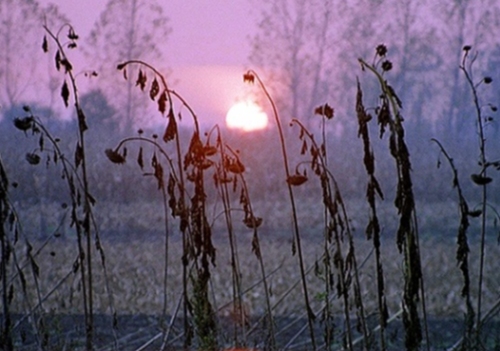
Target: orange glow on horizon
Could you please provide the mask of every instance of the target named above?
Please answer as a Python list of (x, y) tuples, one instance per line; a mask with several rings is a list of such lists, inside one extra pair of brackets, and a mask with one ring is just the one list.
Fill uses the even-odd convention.
[(226, 123), (229, 128), (240, 129), (244, 131), (251, 131), (263, 129), (267, 127), (268, 123), (268, 118), (266, 113), (256, 104), (250, 101), (240, 101), (235, 104), (231, 107), (227, 113), (226, 118)]

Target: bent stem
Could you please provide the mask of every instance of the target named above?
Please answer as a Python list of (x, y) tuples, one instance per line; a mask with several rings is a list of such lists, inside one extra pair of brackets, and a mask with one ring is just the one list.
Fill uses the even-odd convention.
[[(479, 148), (480, 153), (479, 158), (479, 164), (481, 167), (480, 177), (487, 178), (486, 143), (484, 133), (483, 119), (478, 96), (476, 86), (473, 82), (471, 69), (477, 55), (469, 59), (470, 61), (470, 65), (468, 69), (465, 64), (468, 58), (469, 50), (465, 50), (460, 68), (462, 71), (472, 92), (477, 121)], [(482, 215), (481, 213), (480, 252), (479, 274), (478, 281), (478, 291), (476, 313), (476, 343), (479, 343), (480, 334), (481, 312), (482, 306), (483, 284), (485, 248), (486, 228), (487, 187), (487, 184), (482, 184), (481, 187), (482, 192), (481, 207)]]
[[(292, 212), (294, 236), (294, 240), (295, 244), (292, 250), (293, 253), (297, 252), (298, 256), (303, 293), (305, 306), (307, 310), (308, 323), (312, 346), (313, 350), (316, 350), (316, 345), (313, 324), (313, 319), (315, 319), (315, 315), (310, 306), (308, 294), (308, 290), (304, 266), (304, 262), (301, 244), (301, 240), (294, 195), (291, 184), (287, 181), (287, 185), (290, 203), (292, 208)], [(290, 172), (284, 136), (279, 115), (275, 104), (273, 100), (262, 81), (255, 71), (249, 70), (244, 76), (244, 80), (253, 83), (255, 78), (256, 78), (261, 88), (271, 105), (278, 129), (283, 160), (286, 177), (287, 180), (290, 178)]]

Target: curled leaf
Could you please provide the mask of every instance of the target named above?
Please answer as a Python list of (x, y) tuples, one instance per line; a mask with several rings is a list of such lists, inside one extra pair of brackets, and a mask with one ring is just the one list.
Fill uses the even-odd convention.
[(14, 124), (16, 128), (20, 130), (25, 131), (29, 130), (32, 126), (34, 121), (33, 117), (26, 117), (24, 118), (15, 118), (14, 120)]
[(159, 92), (159, 85), (157, 79), (155, 78), (152, 83), (149, 94), (151, 99), (152, 100), (154, 101)]
[(478, 209), (478, 210), (469, 211), (468, 214), (471, 217), (476, 218), (474, 217), (478, 217), (482, 214), (482, 210)]
[(70, 28), (68, 32), (68, 39), (73, 40), (78, 40), (79, 38), (79, 37), (75, 32), (73, 28)]
[(165, 90), (160, 96), (158, 100), (158, 111), (163, 114), (165, 113), (166, 109), (167, 96)]
[(139, 86), (142, 91), (144, 90), (146, 85), (147, 79), (146, 73), (145, 75), (142, 70), (139, 70), (138, 77), (136, 81), (136, 86)]
[(116, 164), (121, 164), (125, 163), (125, 159), (121, 154), (114, 150), (110, 149), (106, 149), (105, 152), (106, 155), (110, 161)]
[(217, 148), (213, 146), (207, 145), (203, 147), (203, 151), (206, 157), (207, 156), (212, 156), (216, 154), (217, 152)]
[(305, 176), (300, 174), (294, 174), (296, 175), (292, 175), (287, 178), (287, 183), (290, 185), (295, 186), (299, 186), (306, 182), (309, 179)]
[(492, 180), (492, 178), (476, 174), (472, 174), (471, 177), (472, 181), (477, 184), (480, 185), (485, 185), (491, 182)]
[(326, 104), (323, 105), (316, 108), (315, 107), (314, 113), (325, 117), (328, 119), (332, 119), (334, 116), (334, 109), (326, 103)]
[(200, 164), (201, 165), (199, 165), (201, 169), (205, 170), (211, 167), (214, 163), (214, 162), (208, 159), (204, 159)]
[(243, 222), (247, 227), (251, 229), (255, 229), (259, 227), (262, 224), (263, 220), (261, 217), (255, 217), (252, 215), (249, 216), (243, 220)]
[(34, 153), (27, 153), (25, 157), (29, 164), (34, 165), (35, 165), (39, 164), (40, 160), (40, 156), (38, 154)]
[(236, 174), (240, 174), (244, 172), (245, 170), (245, 168), (243, 164), (238, 160), (231, 162), (227, 165), (227, 170), (231, 172)]
[(177, 126), (174, 116), (173, 118), (173, 113), (169, 113), (169, 119), (165, 132), (163, 136), (163, 141), (167, 143), (175, 138), (177, 134)]

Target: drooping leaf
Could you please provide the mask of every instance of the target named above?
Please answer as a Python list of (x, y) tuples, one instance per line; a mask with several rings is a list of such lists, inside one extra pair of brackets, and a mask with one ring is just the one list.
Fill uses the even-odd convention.
[(71, 40), (78, 40), (79, 38), (79, 37), (75, 32), (73, 28), (70, 28), (68, 32), (68, 38)]
[(246, 226), (251, 229), (255, 229), (259, 227), (262, 224), (263, 220), (261, 217), (255, 217), (251, 215), (244, 219), (244, 221), (243, 221), (245, 225)]
[(87, 124), (86, 123), (86, 118), (84, 113), (82, 109), (78, 107), (77, 110), (78, 121), (79, 129), (83, 132), (87, 130), (88, 128)]
[(105, 152), (106, 155), (110, 161), (116, 164), (121, 164), (125, 163), (125, 159), (118, 151), (110, 149), (106, 149)]
[(160, 95), (160, 96), (158, 100), (158, 111), (163, 114), (165, 114), (166, 109), (167, 95), (165, 91)]
[(138, 156), (137, 161), (138, 164), (141, 169), (142, 171), (144, 167), (143, 154), (143, 149), (144, 148), (140, 147)]
[(492, 180), (492, 178), (484, 176), (477, 174), (472, 174), (471, 177), (472, 181), (476, 184), (481, 185), (485, 185), (491, 182)]
[(164, 142), (168, 142), (172, 140), (176, 137), (177, 133), (177, 125), (172, 110), (171, 111), (170, 109), (171, 113), (169, 113), (169, 120), (164, 134), (163, 137)]
[(163, 168), (160, 162), (157, 162), (156, 157), (156, 155), (154, 155), (152, 165), (154, 169), (154, 174), (153, 174), (157, 181), (158, 185), (158, 189), (163, 189), (164, 187), (163, 173), (164, 174)]
[(69, 103), (68, 101), (69, 99), (70, 92), (68, 88), (67, 82), (65, 80), (64, 83), (61, 89), (61, 96), (63, 99), (65, 106), (68, 107)]
[(42, 152), (44, 149), (44, 139), (43, 134), (41, 134), (39, 140), (39, 147)]
[(216, 154), (217, 152), (217, 148), (213, 146), (209, 145), (205, 145), (203, 149), (205, 157), (206, 156), (212, 156)]
[(478, 209), (477, 210), (473, 210), (468, 212), (467, 214), (471, 217), (477, 217), (481, 216), (482, 212), (482, 210)]
[(151, 99), (152, 100), (154, 101), (159, 92), (159, 85), (157, 79), (155, 78), (152, 83), (149, 94)]
[(42, 46), (43, 52), (46, 53), (48, 52), (48, 43), (47, 38), (48, 37), (44, 36)]
[(60, 68), (60, 64), (61, 60), (60, 52), (58, 49), (55, 56), (55, 62), (56, 68), (59, 72)]
[(287, 183), (293, 186), (299, 186), (306, 182), (309, 179), (304, 175), (299, 174), (295, 174), (290, 176), (287, 178)]
[(136, 86), (139, 86), (142, 91), (144, 91), (146, 84), (147, 80), (147, 76), (144, 74), (142, 70), (139, 70), (138, 77), (136, 81)]
[(60, 62), (64, 67), (65, 69), (65, 73), (67, 73), (71, 71), (73, 67), (72, 66), (70, 62), (65, 58), (64, 58), (60, 60)]
[(83, 149), (80, 144), (79, 141), (76, 146), (74, 157), (75, 167), (78, 168), (81, 163), (83, 159)]
[(227, 165), (227, 169), (228, 171), (236, 174), (240, 174), (244, 172), (245, 170), (245, 166), (238, 160), (231, 162)]

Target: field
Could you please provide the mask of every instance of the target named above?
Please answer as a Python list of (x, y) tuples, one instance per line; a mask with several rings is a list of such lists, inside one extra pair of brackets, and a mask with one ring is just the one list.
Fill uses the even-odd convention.
[[(123, 340), (120, 349), (134, 350), (156, 337), (157, 346), (164, 304), (165, 239), (161, 229), (162, 221), (158, 212), (159, 203), (121, 205), (106, 203), (98, 214), (99, 223), (103, 223), (102, 243), (105, 252), (109, 287), (112, 293), (113, 305), (120, 321), (118, 326)], [(439, 204), (430, 205), (420, 204), (422, 216), (421, 247), (427, 314), (429, 320), (431, 345), (433, 350), (449, 348), (463, 336), (461, 327), (466, 310), (464, 300), (460, 293), (464, 283), (456, 262), (456, 239), (453, 233), (454, 211), (448, 211), (449, 205)], [(262, 255), (268, 277), (271, 304), (278, 329), (278, 345), (286, 345), (291, 338), (298, 338), (289, 349), (302, 349), (309, 337), (303, 328), (306, 324), (296, 255), (292, 255), (292, 237), (286, 229), (263, 223), (261, 233)], [(75, 238), (71, 231), (58, 228), (58, 235), (47, 237), (44, 242), (32, 242), (34, 249), (43, 248), (35, 258), (40, 270), (40, 296), (48, 296), (42, 307), (50, 321), (57, 316), (73, 315), (80, 324), (83, 320), (80, 278), (71, 269), (78, 254)], [(211, 271), (210, 295), (219, 321), (219, 328), (229, 328), (221, 334), (231, 346), (231, 321), (238, 322), (238, 314), (233, 305), (230, 247), (226, 233), (214, 233), (214, 240), (217, 251), (216, 265)], [(252, 232), (242, 226), (235, 234), (242, 285), (242, 301), (245, 318), (259, 326), (258, 318), (265, 315), (265, 295), (258, 261), (251, 249)], [(404, 283), (402, 258), (395, 244), (393, 234), (386, 232), (383, 236), (381, 249), (386, 280), (386, 297), (393, 330), (392, 349), (402, 348), (401, 311), (401, 291)], [(317, 272), (323, 252), (320, 228), (313, 220), (314, 212), (303, 216), (311, 221), (304, 230), (303, 250), (313, 310), (319, 318), (323, 307), (324, 281)], [(360, 279), (365, 310), (374, 331), (377, 324), (377, 292), (374, 286), (376, 280), (373, 247), (359, 229), (355, 234), (356, 255), (360, 264)], [(179, 233), (174, 230), (169, 237), (167, 291), (167, 315), (172, 316), (178, 311), (182, 293), (182, 244)], [(495, 238), (489, 238), (487, 246), (483, 302), (484, 310), (494, 312), (499, 309), (500, 273), (495, 257), (500, 257), (500, 248)], [(102, 269), (97, 263), (94, 272), (95, 291), (94, 295), (95, 313), (101, 318), (99, 332), (107, 336), (107, 342), (99, 346), (112, 345), (112, 314)], [(27, 300), (19, 286), (12, 305), (12, 313), (24, 314), (23, 301), (36, 300), (35, 287), (31, 286), (28, 290), (31, 295)], [(344, 328), (342, 300), (332, 295), (332, 311), (337, 321), (339, 336)], [(249, 346), (263, 346), (256, 339), (261, 335), (258, 328), (243, 337)], [(176, 337), (182, 336), (182, 317), (178, 316), (171, 337), (175, 346)], [(63, 211), (55, 205), (46, 207), (48, 218), (60, 218)], [(472, 281), (477, 282), (478, 256), (472, 256), (470, 263)], [(495, 312), (494, 318), (485, 324), (494, 328), (488, 335), (489, 344), (495, 342), (494, 334), (498, 321)], [(111, 230), (127, 219), (130, 230), (118, 233)], [(23, 218), (40, 211), (33, 207), (22, 211)], [(471, 236), (471, 252), (478, 252), (478, 240)], [(275, 203), (263, 212), (283, 213)], [(59, 327), (61, 334), (77, 333), (71, 328)], [(317, 318), (316, 329), (320, 340), (322, 322)], [(352, 219), (353, 227), (361, 226), (362, 218)], [(51, 290), (62, 283), (60, 287), (51, 294)], [(246, 331), (251, 330), (252, 324), (247, 324)], [(144, 216), (131, 216), (141, 212)], [(23, 349), (31, 349), (32, 343)], [(439, 222), (442, 230), (436, 229)], [(135, 342), (129, 341), (132, 334)], [(392, 211), (388, 207), (386, 216)]]

